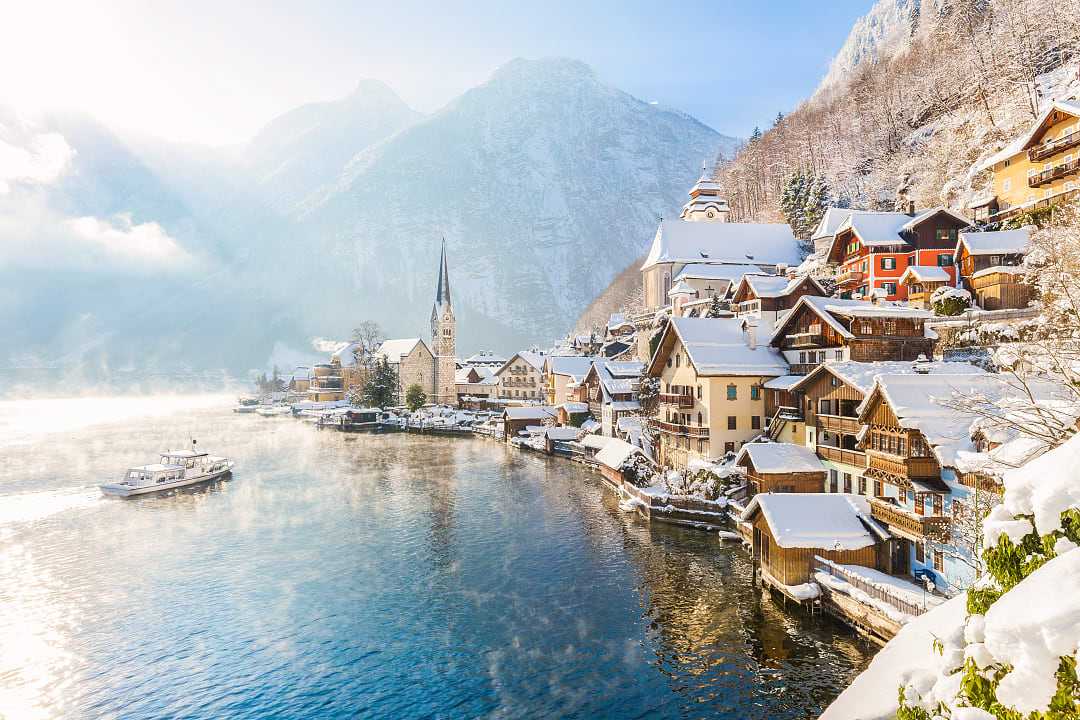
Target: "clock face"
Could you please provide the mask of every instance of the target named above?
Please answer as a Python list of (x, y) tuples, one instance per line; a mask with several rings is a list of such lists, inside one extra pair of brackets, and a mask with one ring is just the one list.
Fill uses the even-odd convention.
[(714, 216), (714, 212), (710, 210), (710, 211), (707, 212), (707, 217), (709, 218), (713, 218)]

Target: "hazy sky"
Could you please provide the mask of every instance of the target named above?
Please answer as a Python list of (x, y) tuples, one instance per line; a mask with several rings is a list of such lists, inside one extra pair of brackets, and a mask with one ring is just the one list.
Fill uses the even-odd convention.
[(345, 96), (362, 76), (382, 79), (418, 110), (433, 111), (461, 92), (484, 81), (495, 68), (514, 57), (568, 56), (590, 63), (605, 80), (641, 98), (683, 109), (724, 133), (745, 136), (811, 92), (855, 20), (869, 9), (872, 0), (800, 2), (762, 0), (677, 3), (654, 0), (516, 2), (322, 1), (279, 3), (226, 0), (123, 0), (58, 3), (45, 0), (0, 0), (0, 101), (20, 108), (63, 107), (87, 111), (110, 124), (176, 140), (218, 144), (244, 141), (272, 117), (305, 102)]

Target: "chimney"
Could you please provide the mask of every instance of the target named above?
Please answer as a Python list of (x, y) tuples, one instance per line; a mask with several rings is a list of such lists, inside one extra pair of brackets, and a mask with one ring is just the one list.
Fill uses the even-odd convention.
[(907, 214), (913, 217), (916, 215), (915, 204), (913, 200), (909, 200), (907, 204)]
[(787, 263), (778, 263), (776, 266), (776, 274), (779, 276), (787, 276), (789, 269)]
[(757, 344), (756, 335), (756, 325), (753, 323), (745, 323), (745, 330), (747, 337), (747, 341), (750, 349), (756, 349)]

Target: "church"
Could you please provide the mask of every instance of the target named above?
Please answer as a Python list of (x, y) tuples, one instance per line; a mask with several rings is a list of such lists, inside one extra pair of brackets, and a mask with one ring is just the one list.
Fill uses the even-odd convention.
[(399, 402), (403, 404), (408, 387), (416, 383), (422, 388), (430, 403), (456, 405), (457, 400), (455, 380), (457, 363), (456, 358), (456, 322), (452, 305), (445, 242), (444, 238), (441, 249), (435, 300), (430, 317), (431, 339), (430, 347), (421, 337), (385, 340), (378, 350), (378, 355), (385, 358), (397, 373)]

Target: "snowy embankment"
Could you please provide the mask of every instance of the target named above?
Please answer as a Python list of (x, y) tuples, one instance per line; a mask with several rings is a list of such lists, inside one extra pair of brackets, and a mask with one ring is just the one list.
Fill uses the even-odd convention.
[[(824, 559), (819, 560), (825, 564), (838, 570), (840, 575), (845, 575), (915, 608), (931, 608), (944, 603), (943, 598), (927, 593), (924, 588), (904, 580), (867, 567), (834, 563)], [(902, 624), (910, 622), (913, 616), (886, 600), (871, 596), (867, 592), (841, 577), (818, 570), (814, 575), (814, 580), (834, 591), (843, 593), (860, 603), (876, 610), (895, 622)]]

